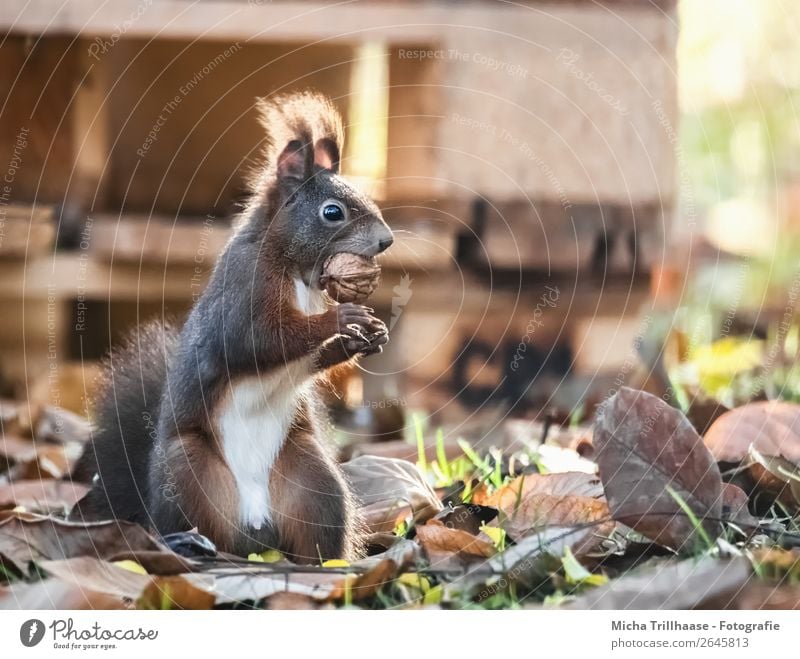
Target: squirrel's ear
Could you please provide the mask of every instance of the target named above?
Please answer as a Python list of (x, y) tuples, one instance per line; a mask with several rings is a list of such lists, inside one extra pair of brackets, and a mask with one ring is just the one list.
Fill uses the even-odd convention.
[(326, 169), (331, 171), (336, 174), (339, 172), (340, 156), (339, 148), (335, 141), (329, 138), (322, 138), (316, 142), (314, 152), (314, 158), (315, 164)]
[(313, 169), (313, 153), (308, 144), (304, 144), (299, 140), (292, 140), (286, 146), (277, 158), (277, 175), (279, 180), (294, 179), (301, 181), (305, 181), (312, 173)]

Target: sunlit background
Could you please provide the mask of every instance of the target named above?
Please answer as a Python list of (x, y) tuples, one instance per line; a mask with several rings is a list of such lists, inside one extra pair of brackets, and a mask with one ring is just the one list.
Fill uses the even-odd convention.
[(0, 46), (0, 162), (8, 162), (12, 180), (0, 199), (4, 219), (0, 253), (0, 296), (7, 312), (0, 325), (0, 390), (7, 399), (59, 405), (87, 415), (101, 358), (138, 323), (154, 317), (182, 318), (200, 293), (247, 194), (246, 177), (258, 165), (264, 134), (254, 110), (256, 96), (312, 87), (331, 96), (349, 127), (343, 172), (376, 198), (398, 239), (384, 261), (383, 283), (371, 302), (393, 330), (389, 347), (335, 387), (336, 421), (356, 441), (399, 439), (414, 417), (452, 438), (492, 434), (502, 419), (550, 420), (565, 425), (589, 420), (597, 404), (622, 383), (670, 391), (676, 405), (706, 396), (729, 405), (755, 397), (800, 398), (794, 365), (799, 343), (794, 310), (800, 282), (796, 257), (800, 227), (800, 122), (798, 116), (800, 6), (781, 0), (529, 3), (365, 2), (318, 9), (291, 2), (206, 3), (176, 15), (130, 1), (108, 5), (81, 24), (67, 12), (0, 9), (0, 22), (9, 33)]

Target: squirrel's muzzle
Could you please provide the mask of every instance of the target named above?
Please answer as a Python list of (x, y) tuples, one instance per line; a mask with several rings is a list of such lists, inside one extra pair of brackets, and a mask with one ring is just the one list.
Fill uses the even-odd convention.
[(377, 224), (371, 228), (369, 235), (371, 243), (368, 256), (375, 256), (387, 250), (393, 244), (394, 240), (393, 234), (391, 230), (382, 219), (379, 219)]

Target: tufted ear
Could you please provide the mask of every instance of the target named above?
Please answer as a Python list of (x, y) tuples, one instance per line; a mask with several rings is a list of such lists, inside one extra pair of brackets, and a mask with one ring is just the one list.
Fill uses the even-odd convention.
[(302, 182), (310, 178), (313, 173), (314, 155), (309, 143), (304, 143), (300, 140), (291, 140), (279, 155), (277, 159), (277, 176), (280, 182), (289, 179), (294, 179)]
[(338, 146), (334, 140), (326, 137), (318, 140), (315, 145), (314, 152), (314, 161), (316, 165), (324, 168), (336, 174), (339, 172), (340, 158), (340, 151)]

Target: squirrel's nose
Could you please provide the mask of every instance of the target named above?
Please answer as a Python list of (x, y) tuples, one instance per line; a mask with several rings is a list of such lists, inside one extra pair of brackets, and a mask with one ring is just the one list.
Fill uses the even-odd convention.
[(378, 253), (384, 252), (386, 250), (393, 244), (394, 240), (393, 236), (389, 236), (389, 237), (379, 240), (378, 245)]

